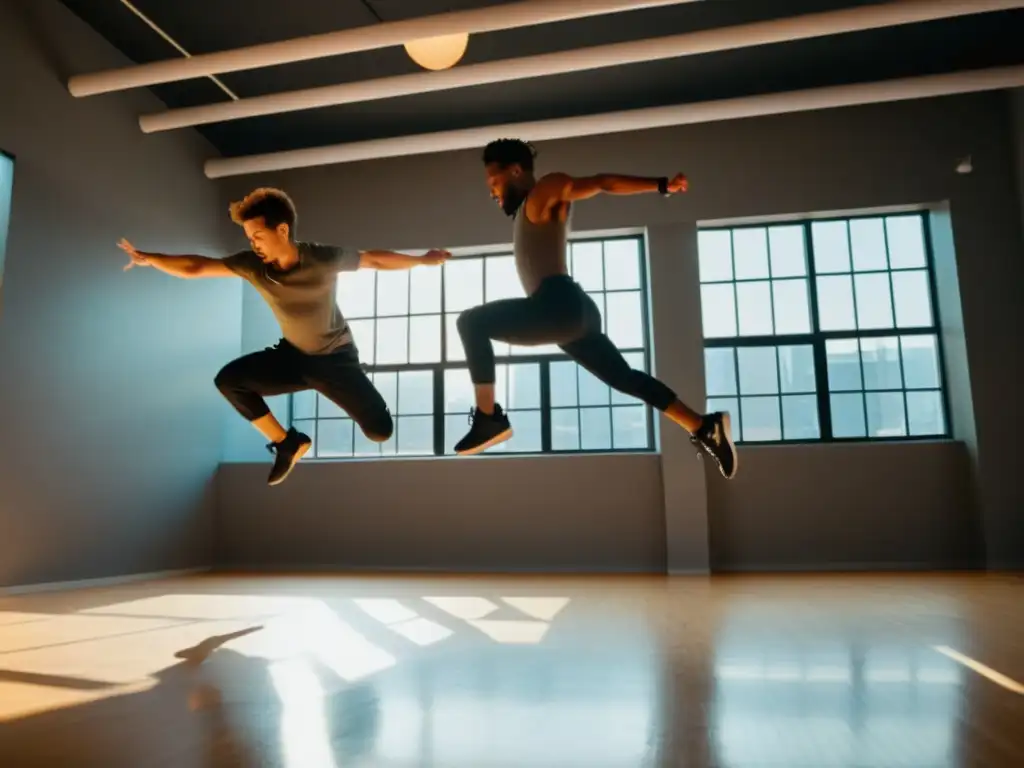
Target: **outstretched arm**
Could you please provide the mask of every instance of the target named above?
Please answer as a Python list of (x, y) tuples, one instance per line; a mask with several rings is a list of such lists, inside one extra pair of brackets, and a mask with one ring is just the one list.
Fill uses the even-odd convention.
[(625, 195), (660, 192), (664, 194), (675, 194), (687, 191), (688, 182), (684, 174), (680, 173), (673, 177), (653, 178), (629, 176), (614, 174), (600, 174), (592, 176), (575, 178), (565, 174), (555, 173), (542, 178), (537, 185), (543, 197), (552, 204), (573, 202), (591, 198), (600, 194)]
[(360, 252), (359, 267), (383, 270), (405, 270), (424, 265), (440, 265), (452, 257), (448, 251), (440, 250), (432, 250), (420, 257), (386, 250), (368, 250)]
[(136, 249), (126, 240), (122, 239), (117, 245), (128, 254), (131, 260), (123, 269), (127, 270), (135, 266), (149, 266), (167, 274), (184, 279), (236, 276), (236, 272), (232, 271), (222, 260), (195, 255), (171, 255), (143, 252)]

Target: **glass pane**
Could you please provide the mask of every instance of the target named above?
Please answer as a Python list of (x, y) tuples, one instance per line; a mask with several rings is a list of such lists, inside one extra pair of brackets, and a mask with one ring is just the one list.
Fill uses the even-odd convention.
[(430, 267), (411, 270), (410, 275), (411, 286), (410, 291), (410, 312), (416, 314), (432, 314), (441, 312), (441, 285), (443, 269)]
[(606, 320), (607, 334), (616, 346), (621, 349), (643, 348), (644, 344), (643, 321), (643, 315), (641, 301), (641, 292), (610, 293), (606, 295)]
[(797, 396), (783, 396), (782, 401), (783, 423), (784, 428), (783, 435), (785, 440), (812, 440), (820, 438), (820, 430), (816, 395), (799, 395)]
[(606, 289), (610, 290), (641, 289), (640, 252), (640, 240), (631, 238), (605, 241), (604, 248)]
[(381, 319), (377, 321), (377, 328), (378, 332), (376, 362), (383, 365), (408, 363), (408, 317)]
[(705, 373), (707, 396), (712, 397), (721, 397), (737, 394), (737, 381), (734, 348), (706, 348), (705, 353)]
[(903, 385), (900, 362), (899, 343), (897, 338), (866, 338), (861, 340), (862, 366), (865, 390), (902, 389)]
[(763, 228), (741, 228), (733, 231), (733, 246), (735, 277), (737, 280), (754, 279), (763, 279), (769, 277), (767, 231)]
[[(633, 370), (644, 371), (645, 367), (644, 357), (643, 353), (636, 352), (626, 353), (623, 356), (627, 363)], [(612, 389), (611, 392), (611, 401), (613, 405), (618, 404), (634, 405), (637, 401), (633, 396)]]
[(803, 227), (798, 225), (772, 227), (768, 230), (771, 262), (771, 274), (773, 278), (806, 276), (807, 269)]
[(337, 302), (343, 315), (348, 319), (368, 318), (374, 316), (376, 289), (376, 270), (358, 270), (351, 272), (344, 272), (339, 274), (337, 286)]
[(816, 393), (816, 385), (813, 349), (809, 344), (798, 346), (783, 346), (778, 348), (781, 391), (785, 393)]
[(425, 315), (423, 316), (412, 316), (409, 321), (410, 329), (410, 363), (435, 363), (441, 361), (441, 315)]
[(377, 316), (387, 316), (406, 315), (409, 310), (409, 272), (405, 270), (383, 270), (378, 272), (377, 285)]
[(897, 324), (901, 328), (932, 326), (933, 321), (928, 273), (924, 270), (891, 273)]
[(901, 338), (903, 370), (906, 389), (921, 389), (938, 388), (940, 384), (940, 377), (938, 361), (937, 340), (935, 336), (905, 336)]
[(850, 272), (850, 262), (849, 243), (847, 225), (845, 221), (830, 221), (828, 222), (813, 222), (812, 227), (812, 239), (814, 254), (815, 271), (820, 274)]
[[(358, 457), (373, 457), (382, 455), (382, 444), (376, 442), (366, 437), (362, 431), (356, 426), (353, 431), (353, 456)], [(388, 453), (393, 453), (392, 447), (393, 443), (389, 446)]]
[(608, 450), (612, 448), (611, 425), (611, 417), (610, 408), (585, 408), (580, 410), (581, 436), (581, 449), (586, 450)]
[(450, 314), (445, 316), (446, 344), (446, 355), (448, 361), (464, 361), (466, 358), (461, 338), (458, 332), (457, 326), (458, 314)]
[(507, 354), (514, 357), (521, 356), (559, 355), (563, 353), (557, 345), (551, 344), (546, 344), (534, 346), (509, 345), (502, 342), (494, 342), (495, 355), (500, 357), (503, 353), (500, 350), (507, 349)]
[(444, 397), (446, 414), (465, 414), (475, 406), (474, 392), (468, 369), (451, 369), (444, 372)]
[(581, 366), (577, 366), (580, 405), (586, 406), (593, 405), (608, 405), (610, 401), (610, 388)]
[(485, 258), (486, 284), (486, 295), (485, 300), (488, 302), (508, 298), (524, 297), (525, 293), (519, 280), (513, 256), (498, 256)]
[(483, 303), (483, 258), (468, 258), (466, 259), (451, 259), (442, 267), (444, 274), (445, 312), (458, 312)]
[(851, 330), (856, 329), (856, 322), (851, 279), (850, 276), (817, 277), (817, 289), (819, 324), (819, 330), (824, 331)]
[(508, 376), (507, 409), (529, 409), (540, 408), (540, 364), (517, 364), (508, 366)]
[(922, 391), (906, 393), (909, 427), (909, 434), (915, 436), (940, 435), (946, 432), (942, 404), (941, 393), (937, 391)]
[(337, 420), (322, 420), (318, 422), (317, 449), (316, 456), (322, 458), (351, 456), (353, 452), (353, 422), (347, 418)]
[(740, 395), (777, 394), (779, 385), (776, 355), (776, 347), (742, 347), (737, 349)]
[(372, 320), (349, 320), (348, 323), (354, 342), (357, 347), (359, 352), (360, 360), (364, 363), (372, 365), (375, 361), (375, 329), (376, 321)]
[(833, 434), (834, 438), (857, 438), (866, 436), (863, 394), (832, 394), (830, 400)]
[(705, 338), (714, 338), (733, 337), (737, 335), (737, 324), (734, 288), (732, 284), (701, 285), (701, 306), (703, 330)]
[(892, 302), (889, 275), (885, 273), (857, 274), (854, 278), (859, 329), (886, 329), (894, 327), (893, 320)]
[(402, 371), (399, 375), (399, 396), (398, 408), (392, 412), (403, 415), (415, 415), (430, 414), (434, 413), (433, 371)]
[(871, 219), (856, 219), (849, 222), (854, 271), (886, 270), (888, 266), (886, 251), (885, 233), (882, 219), (875, 218)]
[(904, 396), (902, 392), (869, 392), (865, 394), (866, 401), (869, 437), (895, 437), (907, 435), (906, 429), (904, 403)]
[(550, 379), (550, 398), (552, 407), (573, 406), (578, 405), (577, 394), (576, 372), (578, 367), (576, 363), (571, 361), (552, 361), (550, 365), (549, 375)]
[(739, 407), (739, 400), (736, 398), (708, 398), (706, 402), (706, 409), (707, 413), (722, 412), (730, 413), (733, 436), (733, 441), (738, 441), (742, 440), (741, 415)]
[(542, 451), (541, 418), (540, 411), (517, 411), (509, 414), (514, 432), (513, 437), (507, 442), (508, 452), (538, 452)]
[(772, 307), (770, 285), (768, 281), (748, 283), (737, 283), (736, 288), (737, 300), (739, 312), (739, 330), (741, 336), (768, 336), (773, 334)]
[(741, 404), (743, 413), (744, 431), (744, 440), (749, 442), (760, 441), (776, 441), (782, 439), (782, 431), (778, 397), (742, 397)]
[(923, 223), (923, 217), (916, 215), (911, 216), (891, 216), (886, 219), (886, 225), (890, 267), (894, 269), (925, 267), (926, 263)]
[(731, 234), (729, 230), (707, 230), (698, 232), (698, 242), (699, 274), (701, 282), (725, 281), (733, 279), (733, 272), (731, 242)]
[(829, 387), (830, 391), (836, 392), (847, 391), (856, 391), (862, 389), (861, 367), (859, 347), (857, 339), (845, 339), (826, 341), (826, 353)]
[(397, 453), (407, 455), (433, 455), (433, 442), (434, 420), (429, 416), (420, 416), (418, 417), (399, 417), (396, 424)]
[(613, 444), (614, 449), (638, 449), (648, 447), (646, 407), (642, 406), (628, 406), (612, 408)]
[(570, 451), (579, 449), (579, 421), (578, 410), (574, 409), (557, 409), (551, 411), (552, 449), (556, 451)]
[(775, 333), (779, 335), (792, 334), (802, 334), (811, 332), (810, 309), (807, 280), (803, 279), (791, 280), (773, 281), (773, 303), (775, 315)]
[(331, 401), (322, 395), (317, 395), (318, 418), (323, 419), (328, 418), (343, 418), (347, 417), (347, 413)]
[(385, 401), (392, 414), (399, 414), (398, 381), (398, 374), (393, 372), (376, 372), (370, 375), (373, 384)]
[(581, 285), (585, 291), (600, 291), (604, 290), (602, 243), (598, 241), (572, 243), (572, 277)]
[(292, 401), (292, 416), (293, 420), (314, 418), (316, 415), (315, 411), (316, 405), (316, 392), (312, 390), (307, 390), (294, 393)]

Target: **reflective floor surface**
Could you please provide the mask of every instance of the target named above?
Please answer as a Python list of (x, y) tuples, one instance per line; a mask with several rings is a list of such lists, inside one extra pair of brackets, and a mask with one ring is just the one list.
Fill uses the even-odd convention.
[(1024, 767), (1024, 577), (984, 575), (926, 576), (873, 575), (691, 578), (571, 578), (203, 577), (0, 600), (0, 767), (60, 766), (114, 768), (277, 766), (284, 768), (556, 768), (702, 767), (737, 768)]

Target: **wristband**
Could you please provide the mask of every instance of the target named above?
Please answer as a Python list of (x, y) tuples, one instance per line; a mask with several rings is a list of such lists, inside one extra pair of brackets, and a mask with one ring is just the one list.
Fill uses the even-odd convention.
[(668, 189), (668, 185), (669, 179), (666, 177), (660, 177), (658, 180), (658, 192), (662, 195), (666, 197), (671, 195)]

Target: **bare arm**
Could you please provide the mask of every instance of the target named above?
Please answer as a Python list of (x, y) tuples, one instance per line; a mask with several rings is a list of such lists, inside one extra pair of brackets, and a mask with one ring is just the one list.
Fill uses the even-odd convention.
[[(662, 179), (611, 174), (600, 174), (592, 176), (575, 178), (563, 173), (554, 173), (543, 177), (537, 184), (536, 195), (550, 207), (562, 203), (569, 203), (594, 197), (600, 194), (629, 195), (660, 192)], [(681, 172), (672, 178), (664, 177), (666, 194), (675, 194), (687, 191), (689, 182)]]
[(130, 256), (131, 261), (124, 269), (129, 269), (133, 266), (149, 266), (174, 277), (187, 279), (236, 276), (235, 272), (230, 269), (222, 260), (196, 255), (171, 255), (143, 252), (136, 249), (126, 240), (122, 240), (118, 245)]
[(420, 257), (386, 250), (369, 250), (360, 252), (359, 267), (382, 270), (406, 270), (417, 266), (441, 264), (452, 256), (449, 252), (441, 250), (432, 250)]

